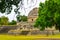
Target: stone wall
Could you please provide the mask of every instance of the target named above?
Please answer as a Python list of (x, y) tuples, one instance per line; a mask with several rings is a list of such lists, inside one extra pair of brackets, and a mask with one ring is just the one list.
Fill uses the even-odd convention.
[(15, 25), (9, 26), (11, 25), (7, 26), (0, 26), (0, 33), (8, 33), (8, 31), (13, 29), (13, 30), (17, 28), (19, 26)]

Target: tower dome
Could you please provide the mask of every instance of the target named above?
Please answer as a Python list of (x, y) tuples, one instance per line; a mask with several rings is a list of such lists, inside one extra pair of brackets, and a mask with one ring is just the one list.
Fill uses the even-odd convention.
[(33, 22), (37, 19), (38, 15), (38, 8), (34, 8), (29, 12), (28, 17), (28, 22)]

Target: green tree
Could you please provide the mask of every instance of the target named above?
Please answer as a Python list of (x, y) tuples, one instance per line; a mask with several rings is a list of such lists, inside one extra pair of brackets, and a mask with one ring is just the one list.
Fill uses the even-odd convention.
[(10, 23), (9, 21), (9, 25), (16, 25), (18, 23), (14, 20), (13, 19)]
[(8, 18), (4, 16), (0, 17), (0, 25), (8, 25)]
[(27, 16), (23, 15), (22, 17), (21, 15), (21, 21), (25, 21), (23, 22), (27, 21)]
[(2, 13), (7, 12), (8, 15), (10, 13), (12, 9), (12, 5), (15, 5), (18, 9), (18, 5), (20, 1), (23, 1), (21, 0), (0, 0), (0, 12)]
[(40, 3), (39, 8), (38, 14), (39, 14), (35, 24), (34, 26), (36, 27), (40, 27), (41, 30), (43, 30), (47, 27), (51, 27), (55, 25), (56, 25), (56, 29), (57, 27), (60, 31), (60, 20), (59, 22), (60, 18), (60, 0), (55, 1), (57, 0), (46, 0), (45, 3)]
[[(13, 6), (12, 5), (16, 6), (16, 9), (14, 10), (17, 14), (18, 12), (18, 10), (24, 8), (24, 10), (27, 8), (23, 7), (24, 3), (25, 5), (24, 0), (0, 0), (0, 12), (3, 13), (7, 13), (7, 14), (11, 13), (11, 12), (13, 8), (12, 9)], [(30, 0), (34, 5), (34, 1), (36, 0)], [(27, 1), (28, 6), (30, 4), (28, 4), (29, 0), (27, 0)], [(30, 7), (31, 7), (32, 6), (30, 6)]]
[(22, 21), (21, 20), (21, 16), (19, 12), (16, 17), (18, 22)]
[(25, 21), (23, 22), (27, 21), (27, 16), (23, 15), (23, 16), (18, 14), (17, 17), (16, 17), (18, 22)]

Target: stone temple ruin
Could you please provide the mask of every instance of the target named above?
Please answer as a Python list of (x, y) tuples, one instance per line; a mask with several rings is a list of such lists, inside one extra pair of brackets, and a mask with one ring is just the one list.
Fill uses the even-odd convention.
[[(10, 33), (11, 31), (14, 32), (15, 31), (16, 33), (21, 33), (22, 34), (21, 32), (23, 31), (25, 31), (25, 32), (33, 32), (33, 31), (37, 31), (37, 30), (39, 31), (39, 29), (38, 28), (34, 28), (33, 24), (34, 25), (34, 23), (36, 20), (38, 16), (38, 8), (34, 8), (33, 10), (30, 11), (27, 17), (28, 18), (28, 21), (27, 22), (19, 22), (17, 23), (18, 26), (17, 29), (14, 30), (10, 30), (8, 33)], [(30, 33), (28, 33), (29, 35)], [(37, 33), (37, 32), (36, 33)], [(27, 33), (26, 33), (27, 34)]]
[(34, 27), (33, 28), (34, 23), (36, 20), (38, 16), (38, 8), (33, 8), (35, 9), (31, 10), (27, 17), (28, 19), (28, 21), (26, 22), (18, 22), (17, 25), (20, 26), (21, 29), (33, 29)]
[[(28, 35), (26, 34), (30, 35), (34, 34), (32, 35), (37, 34), (46, 34), (48, 32), (44, 31), (40, 31), (38, 28), (34, 28), (34, 26), (33, 26), (38, 16), (38, 8), (35, 8), (33, 9), (29, 12), (28, 17), (27, 15), (28, 21), (26, 22), (22, 22), (22, 21), (17, 23), (17, 27), (18, 26), (15, 30), (11, 30), (7, 32), (10, 34), (19, 34), (20, 35), (21, 34)], [(47, 31), (47, 29), (51, 30), (55, 30), (54, 26), (53, 28), (46, 28)], [(51, 34), (53, 32), (50, 31), (49, 33)]]

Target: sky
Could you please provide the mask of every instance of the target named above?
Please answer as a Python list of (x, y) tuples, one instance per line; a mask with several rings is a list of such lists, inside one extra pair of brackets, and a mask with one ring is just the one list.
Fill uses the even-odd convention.
[[(18, 10), (21, 12), (21, 15), (25, 15), (28, 16), (28, 14), (33, 8), (38, 7), (39, 7), (39, 3), (41, 2), (45, 2), (45, 0), (37, 0), (37, 2), (36, 5), (35, 3), (34, 4), (34, 7), (32, 3), (30, 3), (30, 0), (28, 3), (29, 5), (26, 4), (27, 0), (24, 0), (24, 4), (25, 2), (24, 7), (28, 9), (24, 9), (26, 10), (24, 11), (23, 7), (22, 10)], [(13, 9), (11, 13), (7, 15), (5, 13), (3, 14), (0, 13), (0, 17), (3, 16), (5, 16), (9, 18), (9, 21), (16, 20), (16, 15), (14, 11), (15, 7), (16, 8), (13, 4)], [(36, 2), (36, 1), (35, 1), (33, 2)], [(32, 7), (30, 7), (31, 5)]]

